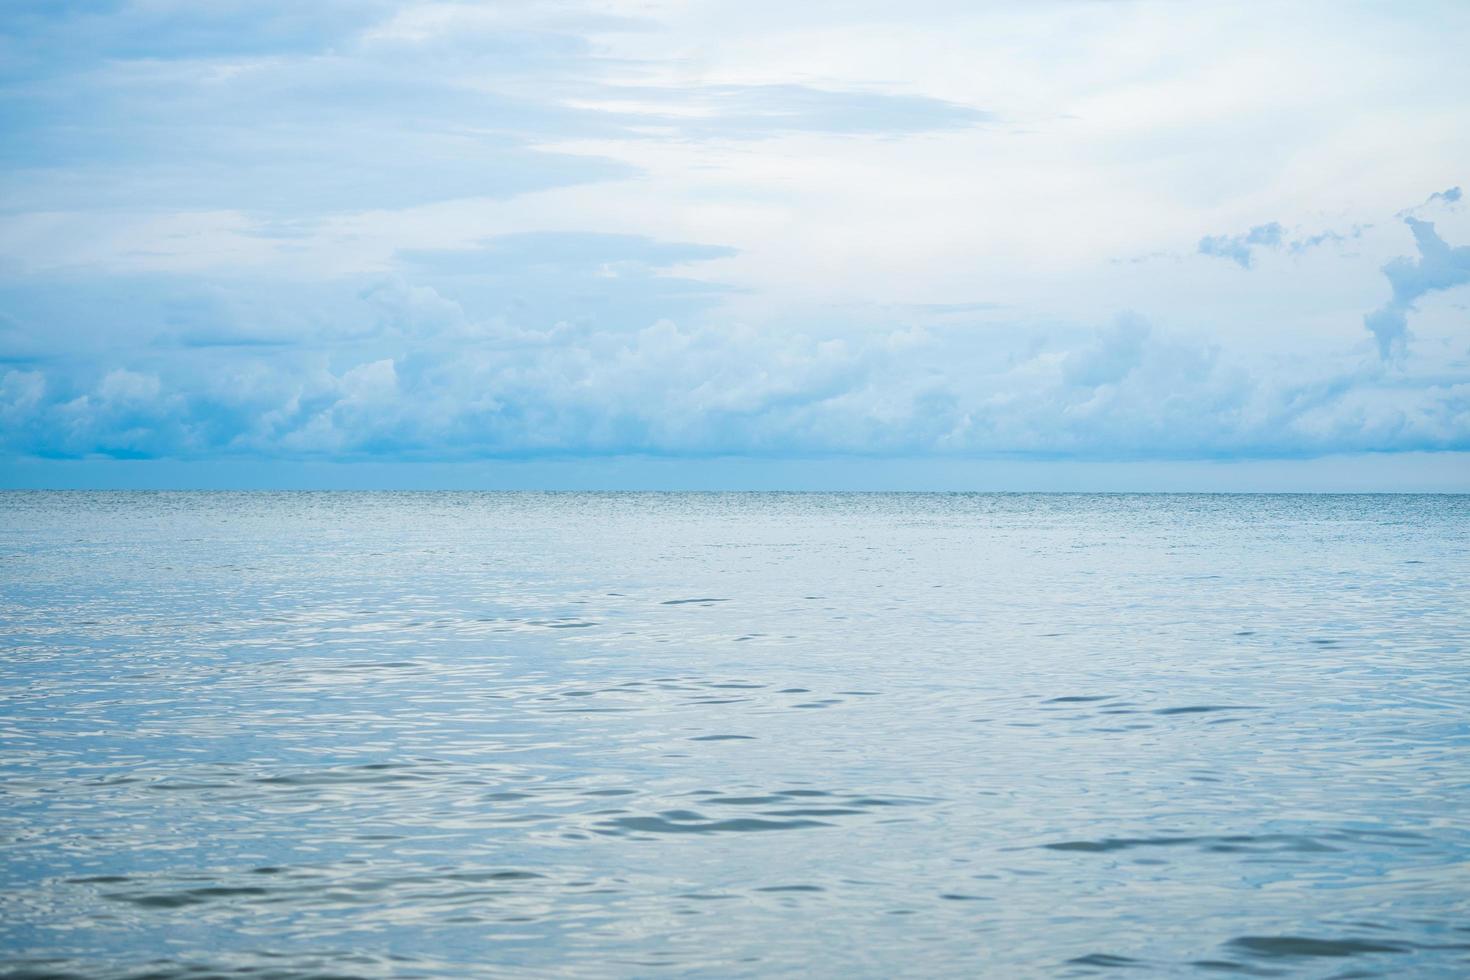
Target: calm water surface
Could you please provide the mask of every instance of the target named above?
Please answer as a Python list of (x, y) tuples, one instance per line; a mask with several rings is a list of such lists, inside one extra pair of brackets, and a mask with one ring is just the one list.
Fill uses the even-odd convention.
[(1127, 975), (1470, 976), (1470, 498), (952, 495), (64, 494), (0, 493), (0, 974), (11, 976), (1041, 976)]

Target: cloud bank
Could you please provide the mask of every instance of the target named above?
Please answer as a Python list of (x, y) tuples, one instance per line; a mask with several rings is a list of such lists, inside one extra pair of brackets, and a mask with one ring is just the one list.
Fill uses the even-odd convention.
[(17, 455), (151, 457), (255, 456), (300, 459), (461, 459), (547, 455), (1010, 454), (1086, 458), (1199, 458), (1314, 454), (1358, 450), (1470, 450), (1470, 385), (1462, 378), (1402, 378), (1349, 359), (1327, 368), (1249, 360), (1159, 329), (1133, 313), (1095, 330), (1031, 331), (1022, 337), (978, 336), (963, 326), (782, 330), (723, 324), (683, 325), (667, 320), (617, 331), (564, 320), (539, 329), (496, 319), (481, 322), (433, 288), (388, 280), (364, 289), (350, 305), (363, 324), (357, 335), (279, 346), (197, 346), (155, 350), (122, 368), (15, 366), (0, 376), (0, 415), (5, 421), (3, 450)]

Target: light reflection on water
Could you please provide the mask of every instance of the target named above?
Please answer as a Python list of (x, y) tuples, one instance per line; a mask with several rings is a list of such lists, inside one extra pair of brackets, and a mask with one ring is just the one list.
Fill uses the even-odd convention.
[(1470, 664), (1466, 664), (1469, 497), (564, 494), (58, 494), (0, 493), (0, 858), (0, 971), (12, 975), (330, 975), (1079, 976), (1114, 972), (1454, 976), (1470, 973)]

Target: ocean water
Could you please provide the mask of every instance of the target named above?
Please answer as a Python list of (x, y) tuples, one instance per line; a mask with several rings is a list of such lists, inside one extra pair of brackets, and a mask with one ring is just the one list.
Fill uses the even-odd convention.
[(3, 494), (0, 510), (0, 974), (11, 976), (1043, 977), (1101, 975), (1465, 976), (1470, 966), (1470, 497), (1440, 496), (1189, 496), (778, 494)]

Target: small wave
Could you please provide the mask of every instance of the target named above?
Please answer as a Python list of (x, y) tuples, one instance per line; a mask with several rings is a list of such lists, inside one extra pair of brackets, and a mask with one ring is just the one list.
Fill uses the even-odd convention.
[(1143, 962), (1127, 957), (1103, 953), (1093, 953), (1070, 959), (1066, 961), (1069, 965), (1108, 968), (1138, 968), (1144, 966)]
[(1414, 948), (1411, 944), (1347, 938), (1329, 939), (1287, 935), (1283, 936), (1242, 936), (1228, 941), (1227, 947), (1257, 958), (1273, 959), (1324, 958), (1341, 958), (1374, 953), (1406, 953)]
[(1076, 840), (1048, 843), (1040, 846), (1046, 850), (1091, 853), (1107, 853), (1141, 848), (1194, 846), (1208, 852), (1225, 853), (1240, 851), (1269, 852), (1331, 853), (1340, 849), (1321, 843), (1310, 836), (1298, 835), (1267, 834), (1261, 835), (1207, 836), (1164, 836), (1140, 838), (1104, 838), (1096, 840)]
[(756, 818), (738, 818), (722, 820), (710, 820), (698, 814), (680, 810), (673, 815), (620, 817), (603, 823), (604, 833), (619, 833), (625, 831), (659, 834), (705, 834), (762, 832), (831, 826), (825, 822), (809, 819), (771, 820)]
[(1187, 705), (1153, 710), (1152, 714), (1166, 716), (1212, 713), (1216, 712), (1260, 710), (1260, 706), (1248, 705)]

